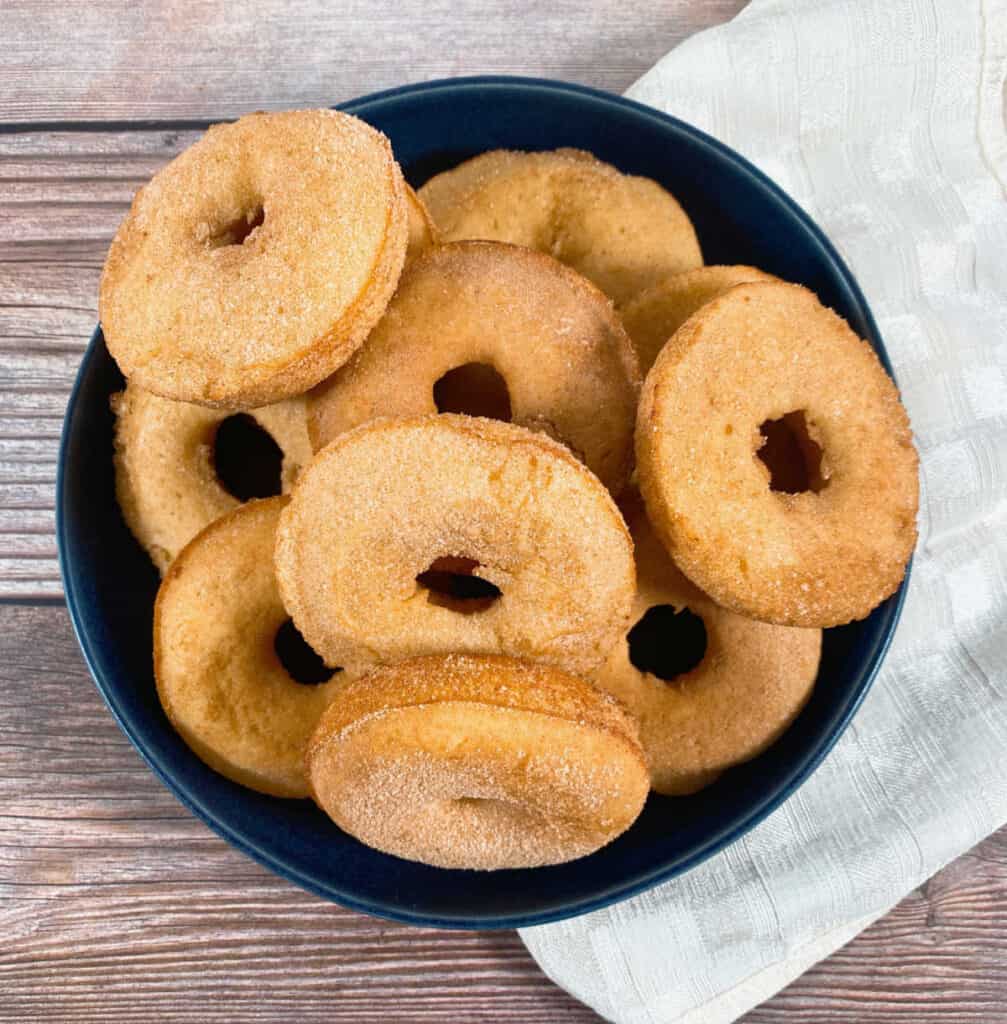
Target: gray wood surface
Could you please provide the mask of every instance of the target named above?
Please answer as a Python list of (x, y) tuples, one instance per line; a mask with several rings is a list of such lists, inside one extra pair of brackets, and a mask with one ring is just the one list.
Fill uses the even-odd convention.
[(0, 66), (0, 122), (220, 118), (259, 109), (328, 105), (375, 90), (411, 82), (463, 74), (507, 73), (567, 79), (621, 92), (679, 40), (701, 28), (727, 20), (744, 5), (743, 0), (519, 0), (406, 0), (378, 3), (361, 0), (329, 4), (315, 0), (270, 0), (224, 3), (198, 0), (146, 3), (100, 0), (69, 5), (63, 0), (5, 0), (0, 8), (0, 38), (4, 43)]
[[(331, 906), (270, 875), (219, 840), (166, 793), (117, 729), (86, 674), (63, 608), (53, 539), (56, 454), (63, 410), (81, 353), (95, 321), (97, 280), (108, 243), (136, 188), (194, 137), (188, 122), (237, 115), (250, 109), (331, 104), (371, 90), (447, 75), (500, 72), (558, 77), (621, 91), (682, 37), (734, 15), (744, 0), (603, 0), (575, 2), (404, 0), (397, 4), (267, 0), (261, 3), (0, 1), (0, 1023), (32, 1021), (467, 1021), (576, 1022), (598, 1019), (543, 977), (513, 932), (481, 935), (394, 926)], [(1007, 1022), (1007, 832), (1002, 832), (944, 871), (847, 947), (750, 1015), (749, 1021)]]

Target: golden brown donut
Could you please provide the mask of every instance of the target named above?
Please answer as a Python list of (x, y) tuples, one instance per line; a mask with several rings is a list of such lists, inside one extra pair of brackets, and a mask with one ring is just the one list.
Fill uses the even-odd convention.
[[(301, 474), (277, 534), (276, 569), (284, 602), (304, 638), (328, 664), (366, 668), (418, 655), (453, 652), (502, 654), (546, 662), (579, 674), (598, 668), (626, 626), (635, 584), (632, 545), (622, 517), (605, 488), (566, 448), (547, 437), (507, 423), (451, 414), (396, 420), (374, 420), (336, 438)], [(443, 597), (416, 577), (437, 570), (469, 573), (498, 587), (501, 596), (473, 603)]]
[(642, 291), (623, 306), (620, 311), (626, 329), (634, 345), (640, 364), (641, 372), (646, 375), (665, 343), (694, 312), (729, 288), (742, 283), (758, 281), (776, 281), (780, 279), (753, 267), (742, 265), (705, 266), (670, 276)]
[(619, 304), (666, 276), (702, 265), (702, 256), (692, 223), (672, 195), (651, 179), (627, 175), (581, 150), (563, 149), (547, 152), (490, 151), (473, 158), (427, 182), (419, 191), (445, 241), (478, 238), (509, 242), (546, 252), (586, 276)]
[[(718, 604), (751, 617), (786, 625), (827, 627), (862, 618), (899, 587), (915, 542), (918, 498), (917, 460), (908, 420), (897, 391), (871, 348), (806, 288), (781, 282), (737, 285), (693, 315), (664, 347), (646, 380), (637, 421), (636, 446), (640, 483), (652, 525), (679, 567)], [(760, 427), (781, 420), (804, 457), (808, 488), (797, 494), (771, 489), (769, 471), (757, 454), (764, 440)]]
[(437, 239), (436, 227), (425, 205), (413, 188), (406, 183), (405, 187), (407, 203), (407, 242), (406, 263), (410, 262), (435, 244)]
[[(217, 430), (230, 413), (161, 398), (131, 384), (111, 398), (116, 418), (114, 449), (117, 498), (127, 524), (162, 574), (183, 547), (209, 523), (237, 507), (241, 502), (223, 487), (214, 466), (214, 443)], [(301, 469), (313, 456), (307, 430), (305, 398), (300, 397), (246, 412), (274, 440), (282, 452), (281, 489), (289, 492)]]
[(371, 847), (407, 859), (445, 868), (491, 870), (563, 863), (596, 851), (627, 829), (640, 813), (648, 792), (648, 777), (633, 723), (616, 702), (582, 680), (550, 667), (503, 658), (450, 655), (419, 658), (381, 669), (345, 685), (318, 725), (307, 754), (307, 772), (315, 799), (340, 827)]
[(277, 591), (271, 557), (277, 520), (288, 499), (279, 497), (249, 502), (211, 524), (182, 551), (163, 579), (154, 608), (154, 665), (158, 694), (169, 720), (192, 750), (209, 766), (237, 783), (274, 796), (301, 797), (308, 795), (303, 760), (309, 738), (337, 688), (337, 681), (308, 686), (291, 679), (273, 648), (277, 632), (288, 618)]
[[(435, 387), (441, 378), (460, 367), (493, 367), (507, 386), (511, 422), (544, 432), (568, 444), (615, 494), (624, 486), (632, 465), (633, 429), (641, 379), (631, 344), (609, 300), (583, 277), (540, 252), (494, 242), (469, 241), (438, 246), (415, 260), (406, 271), (384, 317), (352, 360), (312, 393), (309, 403), (309, 429), (316, 450), (339, 434), (379, 415), (404, 416), (437, 412)], [(470, 394), (460, 396), (462, 407), (442, 410), (483, 412), (475, 392), (480, 378), (474, 374), (468, 380)]]
[[(626, 640), (615, 645), (605, 666), (593, 678), (594, 683), (620, 700), (637, 723), (654, 791), (678, 796), (693, 793), (712, 783), (725, 769), (753, 758), (770, 746), (792, 723), (812, 693), (820, 657), (822, 631), (773, 625), (749, 619), (718, 607), (676, 569), (653, 532), (638, 499), (622, 504), (636, 546), (637, 592)], [(631, 642), (651, 609), (687, 610), (702, 620), (706, 635), (706, 649), (697, 665), (668, 681), (630, 660)], [(668, 655), (675, 652), (667, 647), (680, 641), (666, 633), (659, 642)]]
[(140, 386), (165, 397), (215, 406), (257, 407), (299, 394), (328, 376), (352, 354), (381, 315), (399, 277), (407, 244), (406, 187), (385, 136), (356, 118), (329, 109), (248, 115), (233, 123), (216, 125), (140, 189), (109, 250), (100, 286), (99, 308), (106, 344), (124, 374)]

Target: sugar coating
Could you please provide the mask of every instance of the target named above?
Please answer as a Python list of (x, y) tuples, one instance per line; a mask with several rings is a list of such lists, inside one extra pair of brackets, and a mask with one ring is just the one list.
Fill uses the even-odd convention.
[(508, 385), (513, 423), (544, 431), (568, 444), (615, 494), (626, 484), (632, 465), (633, 432), (641, 378), (631, 343), (609, 299), (580, 275), (541, 253), (499, 242), (467, 241), (438, 246), (415, 260), (405, 273), (384, 316), (355, 357), (312, 393), (309, 407), (310, 431), (317, 449), (341, 433), (375, 417), (435, 413), (434, 385), (446, 372), (471, 362), (493, 365)]
[[(664, 346), (646, 380), (637, 417), (636, 448), (640, 485), (653, 527), (680, 569), (718, 604), (751, 617), (780, 624), (825, 628), (864, 617), (899, 586), (915, 542), (918, 499), (918, 462), (906, 414), (895, 387), (869, 345), (807, 289), (782, 282), (741, 284), (701, 307)], [(803, 409), (810, 433), (823, 450), (821, 473), (828, 483), (819, 493), (780, 494), (769, 489), (769, 472), (757, 456), (761, 423)]]
[(806, 703), (814, 687), (821, 652), (821, 630), (772, 625), (735, 614), (716, 605), (677, 570), (651, 528), (639, 498), (633, 494), (621, 503), (635, 543), (637, 570), (637, 591), (631, 618), (632, 627), (654, 606), (668, 605), (679, 611), (686, 608), (703, 620), (708, 644), (701, 664), (670, 682), (633, 666), (626, 638), (615, 644), (604, 667), (591, 678), (596, 685), (619, 699), (637, 723), (654, 791), (677, 796), (693, 793), (712, 783), (725, 769), (756, 757), (784, 733)]
[(278, 518), (288, 499), (278, 497), (249, 502), (211, 524), (183, 550), (166, 574), (157, 595), (154, 623), (154, 670), (159, 698), (170, 721), (193, 751), (211, 767), (240, 784), (276, 796), (303, 797), (309, 794), (302, 765), (307, 743), (326, 706), (333, 699), (339, 678), (313, 687), (295, 682), (282, 667), (274, 647), (276, 632), (288, 618), (276, 586), (271, 555)]
[[(599, 480), (558, 442), (511, 424), (457, 415), (440, 415), (397, 420), (375, 420), (342, 435), (320, 452), (300, 477), (277, 534), (276, 565), (283, 600), (304, 637), (329, 664), (347, 665), (347, 658), (362, 658), (364, 668), (413, 656), (445, 652), (498, 653), (544, 661), (580, 673), (598, 667), (626, 625), (633, 594), (634, 571), (631, 541), (618, 509)], [(428, 602), (428, 592), (416, 580), (436, 559), (448, 556), (475, 559), (478, 575), (496, 585), (503, 594), (487, 610), (468, 615)]]
[(756, 268), (744, 265), (706, 266), (672, 275), (652, 285), (627, 302), (620, 310), (623, 322), (635, 348), (640, 364), (641, 372), (646, 376), (664, 345), (687, 319), (701, 307), (731, 287), (742, 283), (758, 281), (771, 282), (779, 279)]
[(627, 175), (582, 150), (564, 149), (533, 153), (499, 150), (485, 153), (431, 179), (419, 190), (445, 241), (478, 238), (509, 242), (546, 252), (590, 279), (618, 304), (670, 274), (702, 266), (702, 255), (692, 224), (673, 196), (651, 179)]
[[(231, 407), (267, 404), (302, 393), (347, 360), (380, 316), (400, 274), (407, 243), (407, 202), (404, 183), (386, 137), (360, 120), (332, 110), (250, 114), (231, 124), (218, 125), (154, 176), (136, 197), (109, 250), (100, 286), (99, 311), (108, 348), (125, 375), (147, 390), (174, 399)], [(265, 219), (241, 244), (217, 244), (221, 233), (260, 209)]]
[[(222, 487), (214, 469), (213, 448), (216, 429), (230, 412), (163, 399), (128, 382), (126, 389), (112, 396), (111, 402), (116, 418), (114, 449), (117, 499), (130, 530), (147, 551), (162, 574), (185, 545), (209, 523), (237, 507), (241, 503)], [(283, 492), (288, 492), (312, 453), (307, 430), (306, 401), (301, 396), (272, 405), (246, 411), (275, 441), (282, 451), (281, 484)]]
[(449, 655), (408, 660), (345, 684), (317, 727), (306, 756), (307, 770), (315, 800), (344, 829), (378, 850), (441, 867), (488, 870), (557, 864), (592, 853), (628, 828), (641, 810), (648, 791), (648, 777), (633, 722), (616, 702), (580, 679), (548, 667), (500, 657)]

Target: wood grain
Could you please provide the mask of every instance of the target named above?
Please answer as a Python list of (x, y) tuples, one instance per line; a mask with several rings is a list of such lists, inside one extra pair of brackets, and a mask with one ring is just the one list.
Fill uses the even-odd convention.
[[(585, 1022), (601, 1019), (546, 980), (513, 932), (485, 934), (435, 931), (396, 925), (337, 908), (280, 880), (233, 850), (189, 814), (157, 781), (122, 736), (85, 672), (62, 607), (0, 607), (0, 967), (0, 1023), (198, 1021), (206, 1024), (294, 1020), (306, 1022), (431, 1021)], [(752, 1024), (869, 1021), (879, 1024), (995, 1023), (1007, 1019), (1000, 997), (1007, 988), (1003, 935), (1007, 927), (1007, 829), (935, 877), (861, 937), (746, 1018)], [(39, 658), (39, 637), (46, 637), (45, 658)]]
[(187, 0), (165, 3), (128, 3), (121, 0), (97, 0), (75, 5), (71, 16), (64, 2), (7, 0), (0, 7), (0, 36), (6, 49), (0, 62), (0, 121), (221, 118), (256, 109), (333, 104), (357, 95), (409, 82), (472, 73), (522, 74), (572, 80), (622, 92), (682, 37), (735, 15), (745, 0), (594, 0), (589, 4), (573, 0), (485, 2), (481, 0), (427, 0), (423, 3), (376, 4), (363, 0), (331, 4), (299, 0), (221, 3)]

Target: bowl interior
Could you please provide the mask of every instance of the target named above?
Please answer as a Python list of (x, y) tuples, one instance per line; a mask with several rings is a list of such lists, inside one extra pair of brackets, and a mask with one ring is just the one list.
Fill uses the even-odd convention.
[[(806, 778), (835, 741), (866, 692), (892, 635), (905, 587), (863, 622), (826, 632), (818, 686), (799, 719), (777, 744), (755, 761), (729, 772), (713, 786), (690, 799), (651, 796), (641, 817), (629, 832), (591, 857), (555, 868), (487, 873), (436, 870), (373, 851), (343, 833), (308, 801), (286, 801), (259, 795), (229, 782), (201, 764), (170, 727), (158, 703), (151, 669), (151, 622), (158, 575), (125, 526), (115, 500), (109, 396), (123, 385), (98, 329), (85, 356), (65, 422), (57, 500), (59, 545), (68, 605), (83, 651), (101, 692), (122, 727), (157, 774), (183, 802), (237, 847), (311, 891), (353, 908), (401, 920), (456, 927), (510, 927), (554, 920), (603, 906), (688, 869), (752, 827)], [(413, 86), (354, 101), (345, 107), (387, 132), (410, 182), (417, 187), (433, 174), (485, 149), (582, 147), (626, 171), (654, 177), (676, 194), (696, 225), (707, 263), (750, 263), (811, 288), (875, 346), (889, 371), (877, 331), (855, 281), (819, 231), (785, 195), (738, 156), (694, 129), (636, 104), (580, 87), (522, 79), (474, 79)]]

